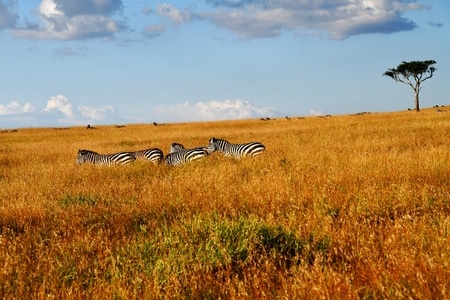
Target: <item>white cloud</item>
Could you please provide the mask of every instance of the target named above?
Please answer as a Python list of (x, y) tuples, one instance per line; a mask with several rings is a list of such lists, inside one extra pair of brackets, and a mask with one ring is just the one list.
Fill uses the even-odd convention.
[(183, 122), (224, 120), (275, 117), (283, 115), (272, 108), (256, 106), (247, 101), (240, 99), (233, 100), (229, 99), (221, 101), (215, 100), (211, 101), (197, 102), (193, 104), (188, 102), (171, 105), (166, 105), (162, 104), (153, 109), (140, 108), (133, 111), (122, 119), (113, 106), (95, 107), (83, 105), (76, 106), (65, 96), (61, 94), (48, 98), (44, 109), (38, 109), (29, 103), (23, 104), (17, 101), (4, 105), (0, 105), (0, 127), (14, 128), (19, 127), (40, 127), (97, 124), (109, 124), (133, 122), (141, 123), (157, 121), (158, 122)]
[(67, 118), (71, 118), (74, 117), (73, 110), (73, 106), (69, 101), (64, 95), (56, 95), (58, 96), (53, 96), (47, 101), (47, 105), (44, 111), (51, 112), (55, 111), (63, 113)]
[(324, 111), (315, 111), (314, 109), (310, 109), (310, 114), (316, 116), (324, 116), (326, 115), (322, 112)]
[[(159, 36), (168, 30), (169, 25), (178, 25), (190, 22), (192, 19), (192, 13), (188, 9), (184, 9), (180, 10), (175, 7), (171, 4), (163, 3), (165, 4), (159, 4), (156, 9), (156, 14), (165, 19), (169, 22), (164, 21), (159, 23), (144, 26), (142, 32), (143, 35), (148, 38), (153, 38)], [(151, 8), (147, 7), (142, 13), (145, 15), (153, 14), (153, 10)]]
[(211, 121), (216, 120), (239, 119), (266, 117), (272, 117), (280, 114), (272, 108), (268, 107), (260, 107), (252, 105), (250, 102), (239, 99), (235, 100), (225, 99), (227, 100), (220, 101), (198, 102), (192, 105), (188, 102), (168, 106), (164, 105), (159, 105), (155, 110), (158, 119), (169, 120), (176, 122), (181, 121)]
[(77, 106), (76, 109), (66, 96), (62, 95), (51, 96), (46, 103), (45, 108), (40, 110), (30, 103), (23, 104), (17, 101), (13, 101), (5, 105), (0, 105), (0, 127), (7, 127), (11, 128), (15, 127), (32, 126), (48, 126), (71, 125), (98, 124), (109, 124), (114, 123), (112, 119), (116, 111), (114, 107), (108, 106), (98, 108), (87, 106)]
[(110, 115), (115, 113), (115, 111), (114, 107), (110, 106), (108, 106), (100, 108), (95, 108), (88, 106), (78, 106), (77, 109), (81, 114), (83, 118), (94, 120), (102, 120), (109, 116)]
[(58, 122), (65, 124), (84, 124), (87, 122), (104, 121), (108, 119), (111, 115), (115, 113), (115, 107), (109, 106), (98, 108), (87, 106), (77, 106), (75, 111), (72, 104), (64, 95), (58, 95), (50, 98), (47, 102), (47, 107), (42, 111), (47, 112), (57, 112), (63, 115), (59, 118), (58, 117)]
[(157, 13), (162, 16), (169, 18), (173, 23), (177, 24), (186, 23), (190, 21), (191, 19), (191, 14), (188, 10), (184, 9), (185, 10), (179, 10), (172, 5), (170, 4), (159, 4), (157, 8)]
[(31, 113), (35, 111), (36, 109), (32, 104), (28, 103), (23, 104), (17, 101), (13, 101), (8, 104), (4, 105), (0, 105), (0, 115), (9, 115), (25, 113)]
[(19, 37), (35, 39), (48, 39), (65, 40), (82, 39), (96, 37), (106, 37), (111, 36), (120, 31), (121, 27), (119, 23), (112, 18), (110, 14), (122, 9), (122, 4), (120, 0), (112, 1), (99, 0), (78, 2), (65, 0), (42, 0), (38, 8), (38, 15), (42, 24), (33, 24), (23, 28), (18, 28), (13, 31), (14, 35)]
[[(179, 25), (198, 20), (206, 21), (218, 27), (226, 29), (243, 38), (247, 39), (279, 36), (288, 31), (297, 36), (322, 36), (338, 40), (344, 39), (354, 35), (376, 33), (388, 33), (413, 30), (418, 26), (411, 20), (403, 17), (404, 12), (426, 9), (426, 5), (417, 0), (323, 0), (319, 1), (301, 0), (205, 0), (210, 7), (191, 5), (186, 8), (178, 8), (170, 3), (159, 3), (154, 10), (147, 4), (142, 4), (141, 13), (152, 18), (159, 17), (169, 20), (171, 24)], [(0, 30), (12, 28), (12, 33), (17, 37), (35, 39), (77, 40), (99, 37), (114, 37), (117, 33), (129, 29), (126, 24), (130, 20), (130, 16), (124, 16), (123, 0), (42, 0), (36, 10), (37, 22), (28, 22), (20, 28), (17, 25), (19, 18), (14, 0), (5, 2), (0, 1)], [(148, 37), (158, 36), (167, 30), (165, 25), (146, 25), (141, 32)], [(127, 33), (138, 31), (132, 28)]]
[(415, 23), (402, 17), (403, 12), (424, 9), (423, 5), (414, 1), (394, 0), (341, 0), (309, 1), (287, 0), (258, 1), (208, 0), (215, 8), (210, 11), (198, 13), (198, 17), (209, 21), (219, 27), (225, 28), (244, 38), (272, 37), (281, 35), (283, 31), (292, 31), (301, 36), (305, 34), (319, 35), (323, 34), (333, 39), (344, 39), (352, 35), (371, 33), (387, 33), (412, 30), (416, 27)]

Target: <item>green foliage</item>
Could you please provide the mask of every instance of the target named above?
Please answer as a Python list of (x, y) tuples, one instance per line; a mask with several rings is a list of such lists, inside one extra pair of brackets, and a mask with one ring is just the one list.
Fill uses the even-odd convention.
[(98, 197), (90, 195), (77, 195), (73, 196), (69, 195), (66, 195), (60, 199), (59, 200), (59, 204), (63, 207), (67, 207), (75, 205), (87, 205), (92, 206), (96, 205), (98, 201)]
[(308, 264), (313, 264), (316, 258), (323, 258), (327, 256), (331, 245), (331, 238), (326, 236), (316, 239), (312, 234), (304, 238), (300, 238), (291, 231), (279, 226), (270, 226), (259, 220), (250, 217), (241, 217), (236, 220), (222, 220), (215, 215), (211, 218), (194, 218), (176, 226), (167, 227), (157, 231), (155, 237), (144, 243), (141, 252), (141, 258), (145, 263), (145, 272), (158, 276), (160, 284), (164, 285), (168, 280), (174, 276), (189, 277), (189, 272), (212, 272), (225, 271), (233, 276), (241, 276), (244, 269), (253, 265), (266, 262), (283, 269), (303, 263)]
[(405, 79), (412, 76), (416, 78), (421, 79), (422, 74), (428, 73), (429, 77), (431, 78), (436, 68), (432, 66), (437, 62), (433, 60), (428, 60), (424, 61), (415, 61), (407, 62), (403, 61), (397, 68), (390, 69), (383, 74), (390, 77), (400, 82), (399, 75), (402, 75)]

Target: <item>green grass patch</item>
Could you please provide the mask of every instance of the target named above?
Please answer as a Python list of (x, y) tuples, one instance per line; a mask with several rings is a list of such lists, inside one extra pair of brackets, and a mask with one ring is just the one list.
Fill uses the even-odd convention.
[(98, 201), (98, 197), (93, 195), (84, 195), (80, 194), (82, 195), (73, 195), (75, 196), (70, 195), (66, 195), (60, 199), (59, 200), (58, 202), (60, 206), (64, 207), (68, 207), (76, 205), (81, 205), (94, 206), (96, 205)]
[(286, 270), (294, 265), (314, 263), (315, 259), (319, 257), (326, 257), (331, 246), (331, 239), (326, 236), (316, 239), (312, 234), (305, 238), (299, 237), (293, 232), (280, 226), (271, 226), (260, 220), (250, 217), (241, 217), (236, 220), (224, 220), (215, 215), (211, 217), (205, 218), (198, 217), (157, 230), (152, 238), (139, 245), (140, 259), (143, 263), (145, 272), (156, 277), (159, 284), (164, 286), (172, 277), (187, 278), (198, 272), (215, 274), (222, 271), (240, 277), (246, 268), (263, 263), (272, 264), (275, 268)]

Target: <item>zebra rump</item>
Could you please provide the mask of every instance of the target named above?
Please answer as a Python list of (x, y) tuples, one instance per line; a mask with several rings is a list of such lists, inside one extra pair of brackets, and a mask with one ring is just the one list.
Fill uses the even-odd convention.
[(139, 158), (147, 160), (155, 164), (158, 164), (162, 162), (164, 158), (163, 151), (158, 148), (151, 148), (149, 149), (132, 152), (130, 153), (136, 158), (134, 159), (139, 159)]
[(101, 165), (126, 165), (130, 163), (135, 161), (134, 155), (128, 152), (120, 152), (112, 154), (99, 154), (96, 152), (89, 150), (78, 150), (77, 163), (80, 164), (87, 162), (89, 163)]
[(176, 151), (169, 153), (165, 158), (165, 165), (168, 166), (178, 166), (188, 162), (194, 161), (205, 157), (208, 155), (207, 151), (201, 148), (195, 148), (191, 149), (180, 149)]
[(208, 149), (208, 154), (213, 152), (218, 151), (222, 153), (226, 156), (231, 156), (235, 158), (239, 159), (243, 157), (250, 156), (254, 157), (260, 155), (264, 150), (265, 152), (265, 147), (262, 143), (258, 142), (252, 142), (240, 144), (233, 144), (225, 140), (216, 138), (210, 138)]

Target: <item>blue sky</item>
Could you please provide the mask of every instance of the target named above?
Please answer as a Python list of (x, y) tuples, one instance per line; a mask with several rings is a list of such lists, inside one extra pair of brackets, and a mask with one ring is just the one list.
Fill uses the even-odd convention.
[(148, 1), (98, 0), (0, 0), (0, 128), (39, 127), (56, 127), (82, 125), (182, 122), (248, 118), (347, 114), (361, 112), (379, 112), (405, 110), (414, 106), (413, 92), (410, 87), (382, 75), (387, 69), (395, 67), (403, 61), (435, 59), (437, 71), (431, 79), (422, 84), (420, 107), (449, 104), (450, 62), (450, 0), (193, 0), (189, 1), (155, 0)]

